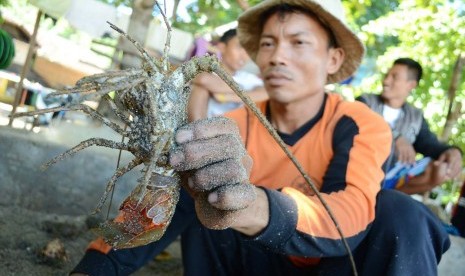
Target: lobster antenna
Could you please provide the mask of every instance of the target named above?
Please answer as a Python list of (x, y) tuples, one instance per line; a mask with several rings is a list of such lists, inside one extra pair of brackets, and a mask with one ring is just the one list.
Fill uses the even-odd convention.
[[(168, 55), (170, 47), (171, 38), (171, 34), (172, 30), (167, 18), (166, 13), (160, 6), (158, 1), (156, 1), (156, 5), (160, 11), (163, 17), (164, 22), (167, 28), (167, 34), (162, 60), (162, 68), (166, 73), (169, 69), (169, 59)], [(166, 10), (166, 1), (164, 1), (164, 6)]]
[(142, 56), (149, 64), (152, 68), (160, 68), (160, 65), (156, 63), (156, 62), (147, 52), (142, 46), (141, 44), (126, 33), (121, 29), (115, 25), (108, 21), (107, 22), (112, 29), (113, 29), (130, 41), (142, 55)]

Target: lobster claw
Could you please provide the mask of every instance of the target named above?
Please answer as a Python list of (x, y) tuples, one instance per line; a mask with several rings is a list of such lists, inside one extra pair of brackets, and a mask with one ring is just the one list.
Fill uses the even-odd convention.
[(179, 198), (179, 192), (180, 188), (178, 176), (162, 176), (158, 174), (154, 174), (150, 179), (151, 184), (145, 185), (142, 180), (133, 191), (129, 197), (124, 200), (120, 207), (117, 217), (113, 220), (107, 221), (99, 225), (99, 227), (93, 230), (115, 249), (129, 248), (144, 245), (156, 241), (161, 238), (170, 222)]

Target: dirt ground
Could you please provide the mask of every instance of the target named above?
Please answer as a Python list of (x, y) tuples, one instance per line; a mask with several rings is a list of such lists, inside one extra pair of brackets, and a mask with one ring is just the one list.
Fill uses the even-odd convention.
[[(86, 126), (62, 121), (59, 127), (49, 128), (36, 134), (30, 131), (14, 129), (6, 126), (0, 126), (0, 275), (67, 275), (81, 257), (89, 241), (96, 237), (89, 229), (105, 215), (90, 216), (103, 192), (107, 181), (113, 173), (116, 166), (117, 151), (109, 149), (86, 149), (72, 157), (60, 162), (44, 171), (40, 169), (41, 164), (67, 149), (85, 136), (99, 135), (100, 126)], [(178, 241), (168, 248), (172, 258), (164, 261), (153, 261), (135, 274), (139, 276), (150, 275), (182, 275), (182, 266)], [(110, 214), (115, 214), (118, 205), (132, 188), (140, 174), (136, 170), (122, 177), (118, 182)], [(131, 156), (123, 156), (123, 163)]]

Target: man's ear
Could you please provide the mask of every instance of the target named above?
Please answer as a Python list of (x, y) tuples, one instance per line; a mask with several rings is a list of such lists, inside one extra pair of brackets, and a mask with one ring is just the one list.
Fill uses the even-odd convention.
[(415, 80), (410, 80), (409, 82), (410, 90), (411, 90), (415, 89), (418, 85), (418, 82)]
[(337, 72), (340, 68), (345, 58), (345, 53), (343, 49), (341, 48), (332, 48), (330, 49), (329, 50), (329, 61), (327, 65), (327, 73), (329, 74), (333, 74)]

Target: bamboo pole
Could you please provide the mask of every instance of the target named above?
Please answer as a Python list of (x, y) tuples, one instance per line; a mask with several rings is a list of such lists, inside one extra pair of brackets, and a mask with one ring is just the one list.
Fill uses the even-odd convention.
[(30, 39), (29, 47), (25, 62), (22, 68), (19, 82), (17, 84), (15, 98), (12, 111), (10, 115), (10, 118), (8, 126), (12, 126), (14, 119), (12, 115), (16, 112), (17, 107), (19, 104), (22, 96), (23, 84), (25, 78), (30, 68), (35, 47), (39, 24), (42, 16), (42, 12), (39, 8), (37, 15), (33, 33)]

